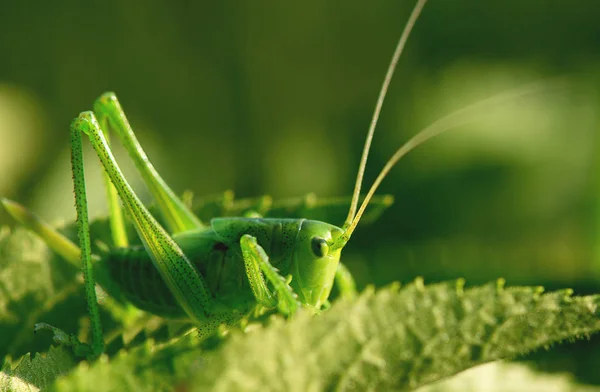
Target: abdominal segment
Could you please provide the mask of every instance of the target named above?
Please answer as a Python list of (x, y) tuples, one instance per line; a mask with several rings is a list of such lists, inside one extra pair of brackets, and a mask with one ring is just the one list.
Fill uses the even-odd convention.
[[(188, 317), (179, 305), (148, 254), (141, 245), (128, 248), (119, 248), (111, 250), (102, 261), (105, 264), (112, 282), (117, 285), (125, 298), (141, 309), (165, 318), (176, 319), (184, 319)], [(225, 246), (214, 246), (208, 254), (186, 254), (199, 273), (203, 276), (213, 296), (218, 302), (236, 308), (243, 304), (247, 306), (249, 290), (244, 273), (243, 261)]]

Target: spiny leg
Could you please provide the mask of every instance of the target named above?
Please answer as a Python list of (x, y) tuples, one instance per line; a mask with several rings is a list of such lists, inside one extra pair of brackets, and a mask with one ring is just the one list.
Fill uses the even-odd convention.
[(77, 217), (78, 234), (80, 242), (80, 250), (84, 282), (85, 293), (91, 325), (92, 343), (88, 345), (79, 341), (74, 335), (69, 335), (59, 329), (44, 323), (35, 324), (34, 331), (49, 329), (54, 333), (54, 341), (72, 347), (76, 355), (86, 356), (90, 360), (97, 358), (104, 350), (104, 343), (98, 306), (95, 289), (95, 283), (93, 270), (89, 228), (86, 193), (81, 135), (78, 130), (71, 128), (71, 157)]
[(143, 178), (150, 191), (156, 200), (161, 212), (165, 218), (167, 226), (171, 233), (176, 233), (203, 227), (201, 222), (179, 197), (178, 198), (161, 177), (151, 163), (136, 137), (115, 94), (111, 92), (106, 92), (94, 103), (94, 110), (102, 127), (106, 130), (106, 124), (109, 123), (125, 147)]
[[(106, 195), (109, 212), (109, 218), (110, 230), (113, 243), (113, 246), (119, 248), (125, 248), (129, 246), (129, 242), (127, 234), (123, 212), (119, 200), (117, 191), (108, 174), (104, 170), (103, 175), (105, 185)], [(110, 140), (108, 134), (105, 134), (107, 143), (110, 147)], [(107, 126), (102, 123), (101, 122), (101, 128)]]
[[(271, 308), (277, 305), (277, 299), (273, 293), (269, 289), (260, 268), (259, 262), (257, 262), (256, 257), (252, 254), (248, 255), (244, 254), (243, 258), (245, 266), (245, 270), (249, 281), (250, 287), (258, 303), (267, 308)], [(242, 245), (242, 251), (244, 252), (244, 245)], [(253, 252), (251, 251), (246, 250), (246, 252)]]
[[(281, 276), (276, 268), (272, 266), (265, 251), (257, 242), (256, 238), (247, 234), (241, 237), (240, 244), (248, 278), (250, 283), (251, 288), (258, 302), (267, 307), (272, 307), (276, 304), (280, 312), (286, 315), (293, 314), (300, 305), (296, 298), (295, 294), (284, 277)], [(276, 298), (268, 289), (265, 278), (274, 286)]]
[(351, 299), (355, 297), (357, 292), (356, 288), (356, 284), (353, 277), (351, 273), (348, 269), (343, 263), (339, 262), (336, 272), (335, 277), (335, 283), (337, 287), (342, 298), (347, 298)]
[(73, 132), (83, 132), (88, 136), (95, 150), (118, 193), (143, 243), (153, 262), (180, 305), (195, 324), (204, 324), (208, 317), (212, 324), (227, 316), (215, 316), (216, 305), (205, 281), (175, 242), (149, 212), (136, 195), (124, 177), (115, 160), (95, 117), (92, 112), (83, 112), (72, 124)]

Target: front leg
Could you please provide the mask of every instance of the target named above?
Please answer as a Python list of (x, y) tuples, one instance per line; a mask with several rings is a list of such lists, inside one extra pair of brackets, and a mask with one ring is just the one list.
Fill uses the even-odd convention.
[[(264, 250), (257, 242), (256, 238), (247, 234), (241, 237), (240, 244), (247, 274), (251, 288), (256, 298), (258, 303), (266, 307), (272, 307), (276, 305), (279, 311), (286, 316), (294, 313), (300, 305), (295, 294), (284, 277), (280, 275), (277, 269), (269, 262), (269, 258)], [(268, 289), (265, 278), (274, 288), (274, 294)]]
[(356, 284), (354, 279), (351, 273), (345, 265), (341, 262), (339, 262), (336, 272), (335, 277), (335, 283), (342, 298), (346, 298), (351, 299), (356, 297)]

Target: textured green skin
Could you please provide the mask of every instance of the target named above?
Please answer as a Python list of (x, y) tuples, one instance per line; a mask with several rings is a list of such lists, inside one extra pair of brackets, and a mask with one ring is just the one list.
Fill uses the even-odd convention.
[[(319, 259), (312, 250), (312, 238), (317, 237), (333, 241), (342, 233), (342, 229), (324, 222), (302, 219), (246, 218), (215, 218), (209, 227), (188, 231), (174, 235), (174, 239), (200, 274), (205, 278), (213, 295), (222, 310), (228, 308), (234, 313), (242, 315), (253, 311), (257, 304), (256, 299), (250, 288), (239, 242), (242, 235), (249, 234), (254, 237), (267, 254), (270, 262), (282, 276), (292, 275), (291, 286), (301, 303), (317, 310), (325, 303), (331, 291), (340, 257), (339, 250)], [(187, 319), (186, 313), (178, 304), (175, 298), (161, 277), (144, 248), (140, 247), (117, 248), (104, 255), (98, 267), (107, 269), (112, 282), (117, 285), (124, 296), (138, 307), (165, 318)]]

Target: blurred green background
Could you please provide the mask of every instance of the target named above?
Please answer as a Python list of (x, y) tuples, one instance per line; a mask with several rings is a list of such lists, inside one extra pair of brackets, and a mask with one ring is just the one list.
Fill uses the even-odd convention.
[[(106, 90), (116, 91), (138, 136), (158, 170), (178, 193), (190, 188), (198, 197), (232, 189), (239, 198), (267, 194), (275, 198), (300, 196), (312, 191), (320, 196), (350, 195), (366, 130), (389, 59), (414, 1), (192, 2), (129, 1), (71, 2), (2, 2), (0, 20), (0, 195), (18, 200), (53, 222), (74, 219), (67, 125), (80, 111), (91, 108), (94, 99)], [(600, 292), (600, 251), (598, 245), (600, 216), (599, 149), (600, 101), (600, 3), (594, 1), (509, 0), (492, 2), (473, 0), (430, 0), (412, 34), (391, 87), (375, 137), (365, 179), (368, 186), (393, 151), (417, 131), (443, 115), (491, 95), (537, 81), (563, 77), (569, 87), (541, 93), (511, 105), (486, 109), (480, 120), (430, 141), (403, 160), (384, 182), (379, 193), (393, 194), (397, 201), (376, 224), (358, 229), (343, 256), (361, 286), (411, 280), (419, 274), (429, 281), (466, 277), (470, 285), (504, 277), (511, 284), (542, 284), (549, 288), (574, 287), (577, 293)], [(90, 153), (87, 160), (92, 217), (105, 211), (99, 165)], [(2, 210), (0, 224), (13, 224)], [(126, 173), (136, 179), (129, 163)], [(145, 192), (138, 179), (136, 189)]]
[[(90, 108), (95, 98), (105, 90), (116, 90), (137, 134), (160, 172), (178, 192), (189, 189), (199, 196), (231, 189), (240, 197), (269, 194), (277, 198), (315, 193), (320, 196), (349, 195), (368, 123), (386, 67), (413, 2), (307, 2), (289, 3), (113, 2), (86, 3), (4, 4), (0, 16), (0, 194), (19, 200), (52, 221), (74, 217), (68, 154), (68, 123), (78, 112)], [(595, 174), (596, 130), (599, 124), (600, 28), (596, 19), (600, 6), (595, 2), (504, 1), (491, 4), (474, 1), (433, 1), (425, 8), (399, 66), (375, 139), (366, 177), (368, 185), (394, 149), (431, 121), (467, 104), (505, 90), (548, 78), (565, 77), (569, 87), (498, 108), (483, 119), (435, 139), (408, 156), (388, 177), (379, 191), (395, 195), (396, 203), (378, 224), (357, 231), (349, 257), (362, 283), (409, 279), (418, 274), (434, 279), (461, 276), (481, 282), (504, 275), (512, 283), (554, 283), (567, 286), (589, 278), (593, 266), (598, 186)], [(104, 212), (98, 164), (91, 154), (88, 159), (92, 215)], [(1, 223), (10, 222), (3, 213)]]

